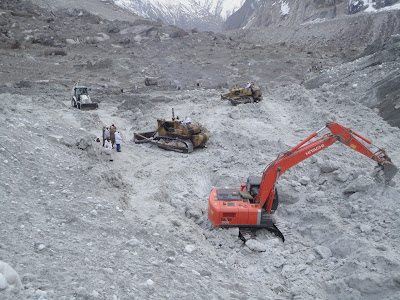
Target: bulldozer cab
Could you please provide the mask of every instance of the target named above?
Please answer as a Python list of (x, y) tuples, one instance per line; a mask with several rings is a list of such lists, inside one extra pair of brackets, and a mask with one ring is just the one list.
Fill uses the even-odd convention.
[(166, 134), (166, 132), (170, 132), (174, 131), (175, 127), (175, 121), (171, 120), (159, 119), (161, 120), (157, 120), (158, 124), (159, 132), (160, 134), (160, 130), (162, 131), (164, 130)]
[(167, 136), (176, 137), (184, 139), (186, 139), (190, 138), (191, 134), (189, 126), (189, 124), (185, 125), (181, 124), (181, 120), (179, 119), (166, 119), (168, 120), (163, 119), (161, 120), (157, 120), (158, 124), (158, 134), (162, 136)]
[(88, 91), (87, 87), (75, 87), (74, 90), (75, 96), (86, 95), (88, 95)]

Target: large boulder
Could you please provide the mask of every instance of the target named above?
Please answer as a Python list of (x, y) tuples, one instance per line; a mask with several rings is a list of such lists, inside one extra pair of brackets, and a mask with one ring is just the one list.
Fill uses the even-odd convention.
[(7, 290), (11, 291), (15, 293), (19, 293), (19, 292), (23, 286), (20, 278), (17, 272), (8, 264), (4, 262), (0, 261), (0, 292), (3, 290)]
[(173, 38), (180, 38), (185, 36), (188, 35), (188, 34), (189, 33), (184, 30), (181, 29), (177, 31), (172, 33), (171, 35), (170, 33), (170, 37)]

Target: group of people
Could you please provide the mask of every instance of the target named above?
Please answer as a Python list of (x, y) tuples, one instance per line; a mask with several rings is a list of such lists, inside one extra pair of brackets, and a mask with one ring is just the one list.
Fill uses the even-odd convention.
[(103, 142), (104, 152), (109, 156), (109, 160), (113, 162), (113, 158), (112, 151), (113, 153), (114, 143), (116, 146), (116, 150), (117, 152), (121, 152), (121, 145), (122, 139), (121, 135), (119, 131), (113, 123), (112, 125), (108, 127), (104, 126), (103, 129)]

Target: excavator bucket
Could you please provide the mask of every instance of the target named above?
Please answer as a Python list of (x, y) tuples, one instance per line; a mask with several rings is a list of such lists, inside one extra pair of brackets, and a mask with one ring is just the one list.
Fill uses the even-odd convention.
[(384, 175), (385, 177), (385, 181), (386, 183), (390, 182), (391, 179), (397, 174), (398, 170), (398, 169), (395, 165), (390, 162), (386, 162), (383, 166)]

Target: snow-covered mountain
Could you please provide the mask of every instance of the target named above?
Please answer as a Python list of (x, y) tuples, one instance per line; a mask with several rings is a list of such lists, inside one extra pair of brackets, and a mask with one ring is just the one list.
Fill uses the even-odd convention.
[(156, 20), (161, 19), (164, 23), (177, 26), (186, 29), (198, 28), (198, 30), (205, 31), (209, 30), (214, 31), (220, 31), (225, 20), (241, 7), (245, 0), (114, 0), (114, 3), (140, 16), (150, 18)]

